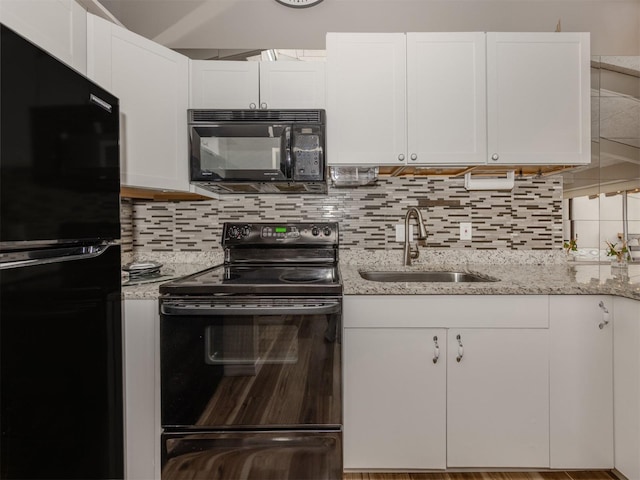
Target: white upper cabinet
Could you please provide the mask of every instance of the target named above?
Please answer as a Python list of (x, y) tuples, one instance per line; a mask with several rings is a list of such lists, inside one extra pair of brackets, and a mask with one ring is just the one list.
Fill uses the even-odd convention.
[(87, 68), (87, 15), (85, 9), (73, 0), (0, 0), (0, 22), (7, 26), (81, 73), (86, 74)]
[(407, 33), (408, 148), (408, 163), (451, 164), (482, 164), (486, 162), (486, 76), (485, 33)]
[(325, 108), (325, 62), (284, 61), (268, 62), (191, 60), (191, 77), (190, 108), (257, 109)]
[(190, 108), (254, 109), (258, 107), (260, 99), (258, 79), (259, 75), (259, 62), (195, 60), (190, 60)]
[(407, 154), (406, 59), (406, 36), (402, 33), (329, 33), (326, 38), (327, 60), (327, 147), (329, 164), (376, 165), (401, 165), (406, 163)]
[(273, 62), (260, 62), (260, 108), (295, 109), (325, 109), (326, 63), (321, 61), (308, 62), (304, 61), (277, 61)]
[(328, 33), (327, 38), (327, 104), (329, 163), (336, 165), (427, 165), (432, 166), (492, 164), (512, 165), (523, 164), (585, 164), (590, 162), (590, 54), (588, 33), (424, 33), (390, 34)]
[(488, 144), (489, 164), (589, 164), (591, 159), (590, 150), (590, 46), (588, 33), (487, 33)]
[(183, 191), (189, 191), (187, 111), (188, 105), (188, 58), (147, 39), (89, 13), (88, 18), (88, 76), (120, 99), (120, 131), (121, 183), (126, 186)]

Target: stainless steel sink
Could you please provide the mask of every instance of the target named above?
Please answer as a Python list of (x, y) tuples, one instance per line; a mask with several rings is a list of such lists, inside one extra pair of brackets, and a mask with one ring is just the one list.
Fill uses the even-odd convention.
[(474, 273), (446, 271), (360, 271), (359, 273), (362, 278), (366, 280), (380, 282), (452, 282), (456, 283), (477, 282), (494, 282), (499, 280), (497, 279), (483, 275)]

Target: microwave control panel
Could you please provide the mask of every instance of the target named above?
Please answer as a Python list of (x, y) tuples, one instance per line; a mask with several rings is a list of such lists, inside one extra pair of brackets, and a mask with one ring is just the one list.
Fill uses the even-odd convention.
[(293, 180), (322, 180), (324, 177), (323, 173), (324, 167), (323, 151), (321, 126), (293, 126), (292, 145), (293, 156), (295, 160), (294, 165)]

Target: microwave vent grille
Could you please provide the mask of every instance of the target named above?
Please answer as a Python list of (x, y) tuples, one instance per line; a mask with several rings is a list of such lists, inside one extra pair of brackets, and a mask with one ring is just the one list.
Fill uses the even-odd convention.
[(301, 123), (324, 123), (324, 110), (251, 110), (197, 109), (191, 109), (189, 112), (189, 123), (196, 123), (238, 122), (278, 122)]

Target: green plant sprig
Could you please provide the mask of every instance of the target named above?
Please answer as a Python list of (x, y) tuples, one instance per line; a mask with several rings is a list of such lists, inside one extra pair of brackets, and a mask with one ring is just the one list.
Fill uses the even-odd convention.
[(615, 256), (619, 259), (620, 259), (629, 252), (626, 245), (624, 242), (620, 248), (616, 248), (617, 243), (612, 243), (608, 241), (606, 241), (607, 246), (608, 248), (606, 254), (608, 256)]
[(563, 247), (565, 250), (567, 254), (571, 251), (576, 251), (578, 250), (577, 245), (577, 237), (575, 238), (564, 242)]

